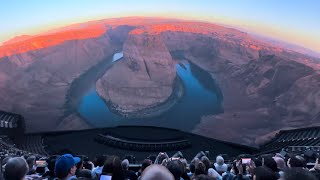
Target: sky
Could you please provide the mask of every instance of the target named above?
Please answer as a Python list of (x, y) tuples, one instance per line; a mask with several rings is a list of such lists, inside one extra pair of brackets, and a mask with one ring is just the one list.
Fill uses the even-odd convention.
[(197, 20), (201, 20), (230, 25), (245, 30), (293, 43), (320, 52), (320, 0), (0, 0), (0, 43), (19, 35), (27, 34), (32, 35), (50, 30), (51, 29), (81, 22), (115, 17), (138, 16), (147, 16), (168, 17)]

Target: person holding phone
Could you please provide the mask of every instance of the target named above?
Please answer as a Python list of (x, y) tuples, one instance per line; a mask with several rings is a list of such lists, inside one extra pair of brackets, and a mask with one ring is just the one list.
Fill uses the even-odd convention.
[(94, 179), (100, 176), (101, 175), (104, 164), (107, 158), (108, 157), (104, 155), (100, 155), (96, 157), (95, 161), (96, 167), (95, 166), (92, 170), (92, 178)]
[(244, 164), (242, 164), (242, 159), (238, 160), (237, 160), (233, 162), (233, 171), (235, 175), (235, 177), (233, 177), (233, 180), (250, 180), (250, 178), (244, 174), (245, 168)]
[(27, 174), (28, 175), (36, 174), (36, 157), (34, 156), (30, 156), (26, 159), (27, 165), (28, 163), (29, 170)]
[(162, 164), (163, 160), (166, 159), (167, 159), (168, 161), (169, 157), (166, 152), (160, 152), (156, 158), (154, 165), (155, 164)]

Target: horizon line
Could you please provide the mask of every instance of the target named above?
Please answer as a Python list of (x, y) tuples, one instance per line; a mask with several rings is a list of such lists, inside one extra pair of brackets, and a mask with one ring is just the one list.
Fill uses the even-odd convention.
[[(312, 52), (313, 53), (317, 54), (316, 58), (320, 58), (320, 50), (315, 49), (301, 45), (296, 42), (294, 42), (276, 37), (273, 37), (273, 36), (266, 33), (256, 32), (255, 30), (248, 28), (230, 24), (226, 23), (221, 23), (219, 22), (202, 19), (192, 19), (189, 17), (167, 17), (150, 15), (140, 16), (134, 15), (136, 16), (118, 16), (102, 18), (95, 18), (91, 20), (86, 20), (79, 22), (64, 24), (50, 29), (46, 29), (38, 32), (33, 33), (29, 33), (17, 35), (2, 41), (0, 41), (0, 46), (2, 46), (7, 42), (17, 37), (22, 36), (30, 36), (35, 37), (43, 35), (47, 34), (46, 33), (50, 34), (50, 30), (51, 31), (62, 29), (72, 25), (83, 24), (92, 22), (96, 22), (105, 20), (123, 18), (143, 18), (160, 19), (175, 20), (180, 21), (199, 22), (213, 24), (221, 26), (227, 28), (238, 30), (238, 31), (247, 33), (251, 36), (255, 37), (260, 36), (260, 38), (268, 38), (268, 39), (280, 42), (285, 43), (305, 49)], [(40, 27), (38, 26), (34, 26), (33, 28)], [(285, 49), (290, 50), (290, 47)], [(310, 56), (312, 56), (309, 54), (305, 54)]]

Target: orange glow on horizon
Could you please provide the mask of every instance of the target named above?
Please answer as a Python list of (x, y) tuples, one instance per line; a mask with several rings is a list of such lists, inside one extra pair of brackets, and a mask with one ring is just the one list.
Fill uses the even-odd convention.
[(0, 57), (6, 56), (10, 56), (16, 54), (18, 54), (30, 51), (44, 48), (57, 45), (69, 40), (78, 40), (98, 37), (103, 34), (106, 30), (106, 28), (102, 26), (90, 26), (90, 28), (80, 29), (69, 30), (55, 33), (51, 34), (35, 36), (30, 38), (23, 41), (10, 43), (10, 42), (5, 43), (4, 45), (0, 46)]
[[(105, 16), (103, 15), (92, 17), (79, 18), (66, 21), (49, 24), (43, 26), (33, 27), (29, 29), (23, 30), (24, 34), (34, 35), (55, 29), (70, 25), (70, 24), (83, 23), (90, 21), (97, 21), (101, 19), (110, 18), (125, 18), (135, 17), (146, 18), (150, 17), (165, 18), (177, 18), (183, 20), (198, 21), (202, 21), (212, 23), (216, 23), (220, 24), (224, 26), (231, 26), (242, 31), (247, 31), (252, 32), (268, 37), (299, 45), (320, 52), (320, 43), (319, 36), (317, 41), (315, 35), (311, 34), (305, 34), (301, 32), (297, 32), (292, 29), (290, 29), (283, 27), (278, 27), (272, 24), (266, 24), (262, 22), (256, 22), (238, 19), (217, 15), (208, 16), (204, 14), (200, 14), (194, 15), (182, 12), (157, 12), (153, 13), (143, 14), (136, 12), (129, 12), (125, 14), (122, 13)], [(4, 39), (0, 39), (0, 44), (6, 40), (9, 38)], [(23, 35), (21, 34), (15, 34), (13, 37)], [(141, 14), (140, 16), (136, 16), (136, 14)]]
[[(139, 17), (129, 17), (131, 18), (113, 19), (108, 19), (96, 21), (92, 21), (81, 24), (75, 24), (52, 30), (46, 33), (42, 33), (41, 35), (32, 37), (23, 41), (12, 43), (9, 42), (2, 46), (0, 46), (0, 57), (13, 55), (43, 48), (60, 44), (68, 40), (83, 39), (98, 37), (106, 31), (106, 27), (113, 28), (124, 24), (137, 26), (137, 28), (131, 31), (130, 34), (141, 34), (145, 33), (152, 34), (159, 34), (166, 31), (183, 32), (213, 36), (217, 36), (221, 39), (232, 43), (235, 37), (240, 41), (242, 46), (250, 48), (254, 50), (258, 50), (271, 47), (267, 44), (259, 42), (247, 35), (248, 34), (231, 28), (226, 28), (222, 26), (206, 22), (186, 21), (177, 20), (171, 21), (167, 19), (159, 18), (153, 18)], [(276, 47), (271, 49), (279, 51)], [(138, 27), (142, 25), (144, 27)]]

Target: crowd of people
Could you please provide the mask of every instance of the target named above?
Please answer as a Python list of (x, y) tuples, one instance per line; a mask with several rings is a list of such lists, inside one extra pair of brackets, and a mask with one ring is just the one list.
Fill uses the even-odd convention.
[(0, 157), (5, 157), (22, 156), (29, 156), (33, 154), (31, 153), (17, 148), (11, 140), (11, 139), (5, 136), (4, 137), (0, 137)]
[(69, 180), (78, 179), (89, 180), (93, 179), (100, 180), (188, 180), (281, 180), (315, 180), (320, 179), (320, 164), (317, 157), (314, 158), (314, 162), (311, 167), (307, 167), (307, 162), (311, 160), (298, 155), (286, 156), (285, 157), (281, 154), (267, 154), (256, 157), (248, 155), (241, 155), (233, 160), (229, 163), (225, 163), (223, 156), (216, 156), (214, 160), (210, 160), (206, 153), (200, 152), (190, 161), (184, 158), (182, 153), (177, 153), (170, 158), (165, 152), (161, 152), (154, 158), (147, 158), (137, 167), (140, 169), (133, 169), (131, 160), (125, 159), (121, 159), (117, 156), (113, 155), (99, 155), (92, 162), (86, 156), (74, 156), (70, 154), (58, 155), (47, 157), (41, 157), (32, 155), (28, 156), (8, 157), (2, 160), (2, 178), (6, 180), (24, 180), (45, 179)]

